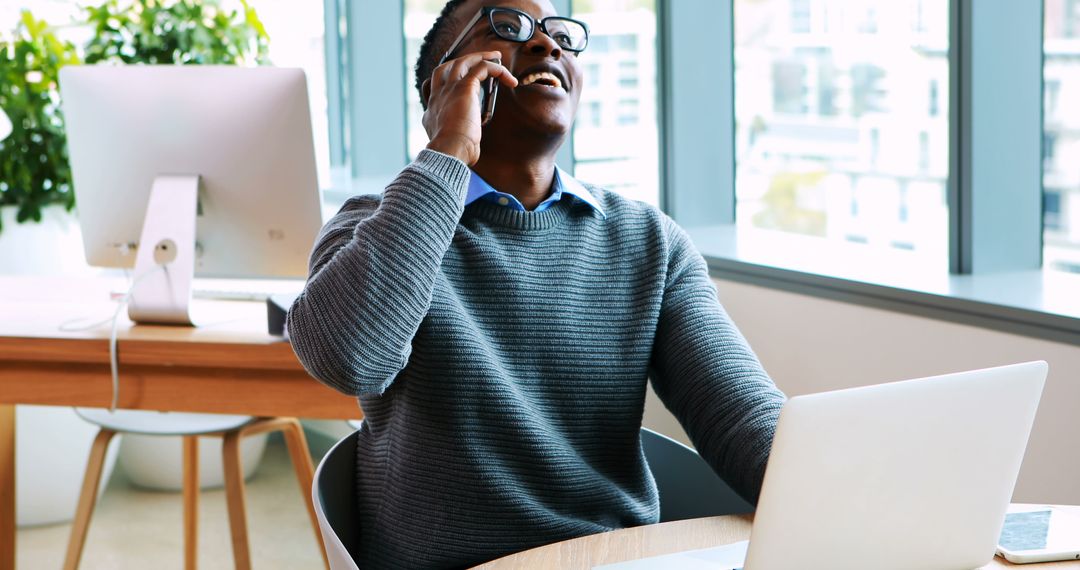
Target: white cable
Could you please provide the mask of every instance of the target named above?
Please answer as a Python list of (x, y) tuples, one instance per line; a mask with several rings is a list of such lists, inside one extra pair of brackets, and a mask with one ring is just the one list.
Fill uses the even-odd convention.
[(110, 322), (113, 318), (109, 317), (104, 319), (87, 324), (80, 324), (91, 320), (87, 317), (78, 317), (76, 318), (65, 321), (58, 326), (58, 330), (64, 332), (80, 332), (95, 329)]
[(117, 306), (112, 318), (111, 332), (109, 342), (109, 349), (112, 384), (112, 401), (109, 409), (110, 413), (114, 413), (118, 407), (119, 393), (118, 354), (117, 348), (118, 326), (120, 314), (126, 307), (137, 286), (145, 279), (160, 269), (165, 269), (166, 265), (155, 265), (152, 269), (134, 279), (131, 283), (126, 293), (118, 301)]

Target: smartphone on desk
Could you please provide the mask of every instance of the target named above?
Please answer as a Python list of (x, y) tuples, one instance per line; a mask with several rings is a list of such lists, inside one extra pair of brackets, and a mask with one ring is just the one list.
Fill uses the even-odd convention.
[(1080, 515), (1053, 507), (1017, 508), (1010, 507), (1010, 512), (1007, 514), (996, 552), (1010, 562), (1017, 564), (1069, 560), (1080, 560)]

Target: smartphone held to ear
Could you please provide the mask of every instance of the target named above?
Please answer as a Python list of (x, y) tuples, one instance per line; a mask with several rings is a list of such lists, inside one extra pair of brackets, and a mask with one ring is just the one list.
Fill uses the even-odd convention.
[(486, 125), (491, 119), (494, 112), (496, 99), (498, 91), (498, 81), (496, 77), (491, 77), (481, 82), (480, 107), (481, 105), (481, 126)]

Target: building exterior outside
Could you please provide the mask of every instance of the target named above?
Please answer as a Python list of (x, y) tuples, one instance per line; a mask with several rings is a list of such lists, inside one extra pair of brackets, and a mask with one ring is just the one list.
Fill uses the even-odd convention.
[(1044, 137), (1043, 141), (1044, 233), (1044, 263), (1046, 267), (1080, 273), (1080, 103), (1080, 46), (1080, 0), (1046, 0), (1044, 18)]
[(945, 1), (893, 0), (735, 0), (736, 218), (738, 225), (790, 232), (829, 239), (911, 251), (930, 264), (947, 264), (947, 218), (946, 191), (949, 151), (948, 13)]

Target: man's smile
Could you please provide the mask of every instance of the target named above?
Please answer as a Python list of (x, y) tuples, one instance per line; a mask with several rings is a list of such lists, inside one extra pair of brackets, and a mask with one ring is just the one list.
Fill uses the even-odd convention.
[(561, 93), (564, 92), (569, 92), (571, 86), (567, 82), (564, 70), (559, 67), (550, 63), (542, 63), (528, 67), (517, 75), (519, 82), (518, 89), (526, 88), (541, 89), (545, 91), (552, 90), (556, 90)]

